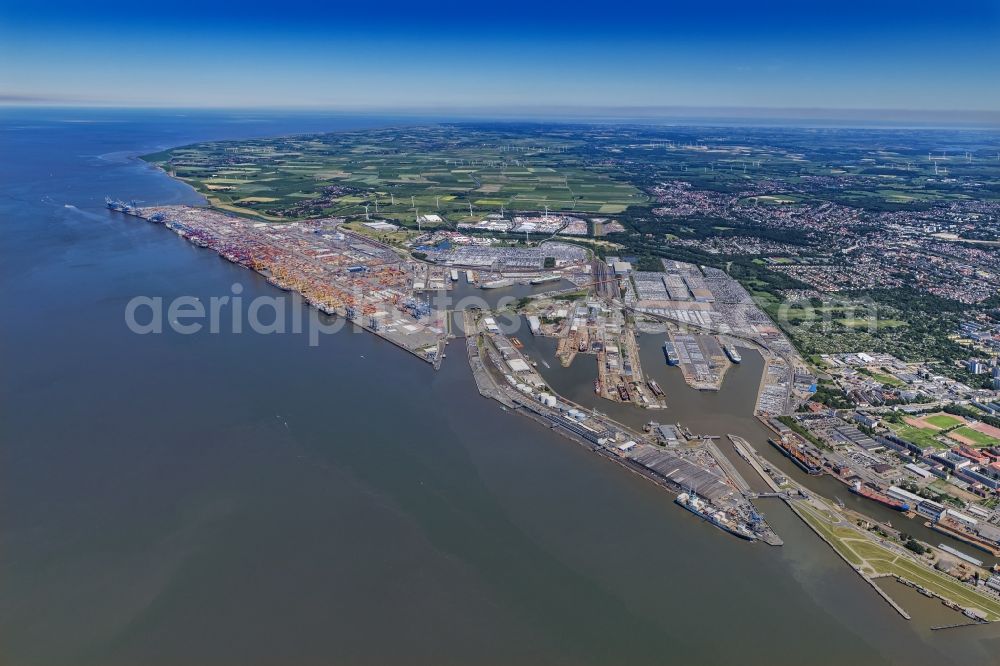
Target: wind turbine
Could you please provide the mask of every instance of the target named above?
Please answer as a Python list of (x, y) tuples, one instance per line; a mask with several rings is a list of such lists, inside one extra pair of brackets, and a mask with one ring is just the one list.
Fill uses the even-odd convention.
[(369, 205), (367, 204), (364, 205), (365, 211), (365, 216), (366, 220), (369, 220)]

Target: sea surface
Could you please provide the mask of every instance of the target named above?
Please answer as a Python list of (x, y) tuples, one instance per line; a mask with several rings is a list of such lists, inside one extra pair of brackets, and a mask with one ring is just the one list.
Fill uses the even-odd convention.
[[(781, 549), (738, 541), (677, 508), (660, 488), (476, 394), (461, 340), (454, 342), (440, 372), (369, 334), (341, 332), (310, 346), (306, 334), (202, 333), (134, 335), (125, 324), (125, 305), (135, 296), (212, 298), (242, 287), (243, 298), (280, 295), (268, 283), (159, 227), (103, 209), (106, 194), (147, 204), (200, 203), (197, 193), (135, 159), (135, 155), (195, 141), (404, 124), (428, 119), (264, 113), (3, 109), (0, 120), (0, 663), (13, 665), (544, 664), (989, 664), (999, 660), (1000, 629), (989, 626), (931, 632), (929, 626), (960, 621), (960, 616), (919, 596), (899, 594), (915, 620), (906, 622), (779, 502), (761, 506), (786, 543)], [(767, 435), (750, 415), (762, 362), (749, 351), (718, 394), (690, 392), (661, 362), (657, 336), (644, 337), (643, 360), (668, 393), (669, 409), (654, 413), (595, 405), (622, 420), (680, 422), (703, 434), (743, 433), (764, 453)], [(526, 330), (521, 337), (556, 388), (579, 400), (592, 400), (593, 358), (582, 356), (566, 370)]]

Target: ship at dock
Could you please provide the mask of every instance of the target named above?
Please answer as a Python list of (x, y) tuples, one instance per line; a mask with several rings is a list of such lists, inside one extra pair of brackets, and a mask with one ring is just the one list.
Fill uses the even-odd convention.
[(868, 484), (864, 484), (859, 481), (849, 486), (849, 490), (853, 493), (884, 505), (895, 510), (903, 512), (909, 511), (910, 507), (908, 503), (895, 499), (876, 488)]
[(134, 200), (126, 201), (105, 197), (105, 204), (107, 209), (120, 212), (134, 215), (138, 215), (139, 209), (137, 202)]
[(732, 363), (737, 364), (741, 363), (742, 359), (741, 355), (737, 351), (736, 347), (730, 344), (723, 345), (723, 350), (726, 355)]
[(664, 396), (664, 392), (655, 380), (650, 379), (646, 382), (649, 388), (655, 396), (660, 397)]
[(796, 444), (789, 442), (784, 439), (780, 440), (769, 438), (768, 441), (801, 469), (811, 475), (818, 475), (822, 473), (822, 461), (816, 456), (806, 451)]
[(741, 521), (734, 519), (725, 512), (715, 507), (692, 492), (679, 494), (675, 500), (677, 504), (714, 525), (736, 536), (749, 541), (755, 541), (757, 537), (752, 530)]
[(562, 278), (556, 275), (550, 275), (548, 276), (543, 276), (535, 278), (530, 280), (530, 285), (540, 285), (560, 281)]
[(679, 357), (676, 351), (676, 349), (673, 343), (669, 341), (665, 341), (663, 345), (663, 350), (666, 361), (668, 365), (679, 365)]
[(511, 279), (498, 279), (491, 281), (482, 283), (480, 286), (481, 289), (493, 289), (509, 287), (513, 285), (514, 281)]

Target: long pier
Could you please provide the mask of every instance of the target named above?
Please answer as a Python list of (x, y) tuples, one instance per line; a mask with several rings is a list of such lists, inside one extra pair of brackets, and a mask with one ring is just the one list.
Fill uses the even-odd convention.
[(716, 462), (733, 482), (737, 489), (746, 496), (751, 492), (750, 485), (743, 477), (729, 459), (721, 452), (716, 444), (710, 440), (705, 440), (704, 447)]
[(781, 492), (781, 488), (771, 475), (769, 475), (759, 461), (757, 452), (752, 445), (745, 439), (729, 433), (728, 437), (733, 444), (737, 454), (747, 462), (761, 477), (770, 488), (777, 493)]

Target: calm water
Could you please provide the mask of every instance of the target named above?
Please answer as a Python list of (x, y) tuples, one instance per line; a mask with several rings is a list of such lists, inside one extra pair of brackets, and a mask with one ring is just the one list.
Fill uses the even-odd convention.
[[(926, 622), (904, 622), (781, 505), (768, 508), (768, 516), (788, 543), (782, 550), (739, 542), (681, 512), (655, 487), (529, 421), (506, 413), (475, 393), (459, 342), (439, 372), (369, 335), (342, 333), (310, 348), (304, 335), (133, 335), (124, 327), (124, 306), (134, 295), (219, 297), (241, 282), (245, 297), (275, 293), (266, 283), (157, 227), (103, 211), (105, 194), (159, 203), (197, 202), (194, 192), (129, 158), (130, 154), (191, 141), (392, 123), (400, 119), (57, 111), (4, 111), (0, 117), (0, 298), (3, 303), (0, 478), (0, 661), (6, 664), (407, 664), (488, 663), (902, 664), (989, 663), (1000, 653), (999, 632), (991, 627), (929, 633)], [(760, 362), (747, 359), (717, 396), (683, 391), (664, 376), (672, 408), (665, 413), (699, 431), (723, 434), (753, 425), (749, 412)]]

